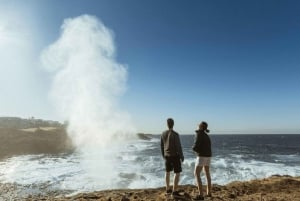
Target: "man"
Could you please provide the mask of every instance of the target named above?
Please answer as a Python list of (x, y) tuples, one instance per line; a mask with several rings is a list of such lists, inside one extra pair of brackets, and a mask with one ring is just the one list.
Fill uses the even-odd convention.
[[(177, 190), (180, 174), (182, 170), (181, 164), (184, 160), (179, 134), (173, 130), (174, 122), (173, 118), (168, 118), (170, 119), (167, 119), (168, 130), (164, 131), (161, 136), (161, 151), (162, 155), (165, 160), (165, 168), (166, 172), (165, 174), (166, 190), (167, 194), (171, 194), (172, 192), (172, 196), (178, 196), (179, 194)], [(170, 179), (170, 171), (174, 171), (173, 189), (171, 190), (169, 185)]]

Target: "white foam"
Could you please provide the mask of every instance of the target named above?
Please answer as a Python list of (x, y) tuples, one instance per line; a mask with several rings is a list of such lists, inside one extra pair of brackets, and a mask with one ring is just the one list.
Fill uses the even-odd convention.
[[(159, 144), (156, 142), (135, 140), (128, 143), (121, 147), (112, 147), (98, 156), (98, 151), (81, 152), (69, 155), (64, 155), (56, 157), (51, 157), (43, 155), (33, 156), (21, 156), (12, 158), (0, 163), (0, 182), (15, 182), (23, 184), (49, 183), (50, 188), (70, 189), (77, 191), (91, 191), (105, 189), (128, 188), (151, 188), (164, 186), (164, 161), (159, 151)], [(212, 158), (211, 169), (212, 183), (225, 184), (236, 180), (245, 181), (253, 179), (268, 177), (275, 174), (296, 176), (300, 176), (300, 167), (293, 165), (287, 165), (283, 163), (275, 163), (253, 160), (246, 160), (238, 155), (229, 155), (225, 157), (216, 156)], [(193, 173), (195, 161), (195, 156), (186, 158), (182, 166), (183, 170), (180, 181), (181, 184), (195, 184)], [(297, 155), (290, 156), (286, 155), (281, 155), (277, 157), (296, 159)], [(112, 172), (110, 164), (116, 164)], [(156, 146), (157, 152), (153, 153), (153, 146)], [(202, 176), (204, 185), (206, 181), (203, 173)], [(185, 153), (186, 157), (189, 154)], [(84, 155), (89, 153), (89, 156)]]
[(273, 175), (277, 174), (284, 175), (289, 175), (293, 176), (300, 175), (300, 167), (287, 166), (287, 165), (280, 163), (274, 163), (259, 161), (252, 160), (248, 161), (240, 159), (238, 160), (232, 160), (232, 158), (225, 159), (223, 158), (216, 158), (212, 160), (212, 174), (213, 180), (217, 181), (217, 183), (221, 184), (225, 184), (234, 181), (238, 180), (242, 181), (260, 178), (264, 178)]
[(299, 155), (292, 154), (290, 155), (284, 155), (276, 154), (272, 154), (272, 157), (273, 155), (276, 159), (276, 162), (282, 162), (287, 163), (285, 162), (295, 163), (299, 164), (300, 163), (300, 159)]

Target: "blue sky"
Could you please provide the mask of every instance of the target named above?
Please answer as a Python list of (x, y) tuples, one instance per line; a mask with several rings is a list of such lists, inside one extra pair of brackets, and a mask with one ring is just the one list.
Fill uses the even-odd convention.
[[(62, 0), (40, 1), (36, 0), (20, 1), (8, 1), (0, 0), (0, 11), (5, 11), (0, 20), (0, 35), (2, 25), (7, 20), (30, 35), (30, 47), (32, 54), (28, 56), (28, 64), (34, 63), (41, 50), (58, 38), (63, 20), (85, 14), (94, 15), (113, 31), (117, 48), (117, 62), (127, 65), (128, 71), (127, 91), (120, 99), (121, 108), (129, 113), (139, 132), (158, 133), (165, 129), (165, 119), (172, 116), (175, 120), (175, 129), (182, 133), (193, 133), (199, 122), (203, 120), (207, 121), (212, 133), (300, 133), (300, 6), (300, 1), (195, 1), (173, 1), (105, 0), (94, 1)], [(49, 119), (57, 119), (47, 98), (47, 93), (51, 84), (51, 76), (41, 68), (30, 67), (21, 69), (17, 66), (8, 68), (1, 67), (1, 88), (4, 92), (1, 98), (0, 115), (7, 115), (28, 117), (33, 116)], [(17, 89), (21, 92), (16, 95), (10, 93)], [(15, 16), (16, 20), (12, 20), (11, 16)], [(6, 48), (0, 48), (3, 53)], [(25, 78), (29, 80), (18, 81)]]

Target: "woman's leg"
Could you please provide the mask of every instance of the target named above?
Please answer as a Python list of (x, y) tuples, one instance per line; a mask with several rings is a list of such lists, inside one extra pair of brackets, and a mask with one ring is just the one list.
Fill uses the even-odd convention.
[(200, 178), (201, 171), (203, 167), (201, 166), (196, 165), (195, 167), (194, 174), (196, 181), (199, 193), (199, 195), (203, 196), (203, 192), (202, 185), (201, 176)]
[(204, 166), (206, 176), (207, 182), (207, 195), (210, 196), (211, 196), (211, 181), (210, 170), (209, 166)]

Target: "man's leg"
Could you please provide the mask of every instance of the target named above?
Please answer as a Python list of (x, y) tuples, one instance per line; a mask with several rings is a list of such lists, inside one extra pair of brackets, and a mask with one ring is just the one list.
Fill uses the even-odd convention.
[(179, 157), (175, 157), (173, 162), (174, 166), (174, 172), (173, 187), (173, 192), (176, 192), (178, 187), (180, 176), (180, 172), (182, 171), (181, 162), (180, 158)]
[(174, 176), (173, 187), (173, 191), (174, 193), (177, 189), (179, 181), (180, 175), (180, 173), (175, 173)]
[(196, 181), (199, 193), (199, 195), (203, 196), (203, 192), (202, 185), (201, 176), (200, 178), (201, 171), (203, 167), (202, 166), (198, 166), (198, 165), (195, 167), (194, 174)]
[(170, 187), (169, 185), (170, 179), (170, 172), (165, 172), (165, 180), (166, 186), (166, 190), (167, 192)]
[(210, 196), (211, 196), (211, 179), (209, 166), (204, 166), (205, 171), (206, 175), (207, 183), (207, 195)]

